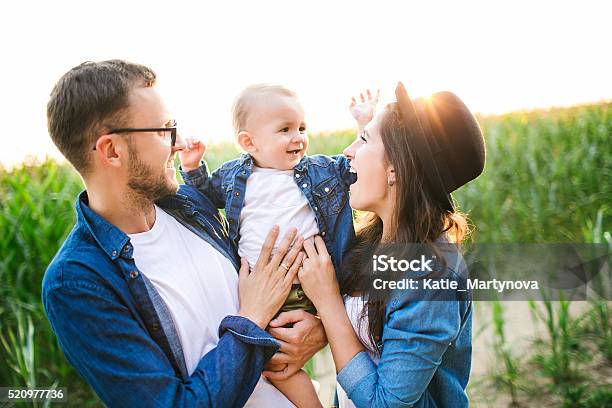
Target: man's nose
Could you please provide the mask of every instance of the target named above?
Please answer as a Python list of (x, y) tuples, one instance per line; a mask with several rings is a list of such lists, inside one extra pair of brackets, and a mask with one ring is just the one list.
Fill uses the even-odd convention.
[(181, 151), (185, 149), (186, 148), (186, 144), (184, 139), (179, 135), (181, 134), (177, 134), (174, 146), (172, 146), (172, 152)]

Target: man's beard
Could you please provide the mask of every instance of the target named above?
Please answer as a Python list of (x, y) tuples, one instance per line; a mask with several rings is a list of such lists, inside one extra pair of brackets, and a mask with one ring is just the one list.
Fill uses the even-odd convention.
[(128, 146), (130, 157), (128, 172), (128, 185), (130, 198), (138, 207), (147, 207), (156, 201), (168, 195), (175, 194), (178, 189), (178, 183), (170, 181), (166, 174), (165, 166), (157, 176), (154, 170), (144, 162), (140, 160), (136, 151), (130, 146)]

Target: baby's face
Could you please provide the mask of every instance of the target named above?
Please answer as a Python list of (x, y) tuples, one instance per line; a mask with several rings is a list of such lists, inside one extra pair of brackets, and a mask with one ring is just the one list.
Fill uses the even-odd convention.
[(289, 96), (273, 95), (266, 95), (253, 109), (247, 120), (247, 130), (251, 136), (255, 149), (251, 153), (257, 166), (267, 168), (272, 168), (280, 170), (290, 170), (300, 161), (305, 154), (308, 146), (308, 141), (303, 108), (297, 99)]

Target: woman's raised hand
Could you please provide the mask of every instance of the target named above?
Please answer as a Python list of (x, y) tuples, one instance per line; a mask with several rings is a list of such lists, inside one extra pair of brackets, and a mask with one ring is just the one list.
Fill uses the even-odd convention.
[(377, 90), (375, 97), (373, 97), (371, 91), (367, 88), (366, 95), (360, 92), (359, 101), (354, 97), (352, 97), (349, 107), (350, 112), (357, 122), (359, 129), (363, 129), (372, 119), (376, 112), (376, 107), (380, 97), (380, 90)]
[(248, 262), (243, 257), (239, 275), (239, 289), (240, 309), (238, 314), (251, 320), (261, 328), (264, 329), (280, 308), (287, 297), (294, 279), (301, 264), (303, 256), (302, 249), (303, 238), (299, 236), (291, 247), (297, 232), (295, 228), (289, 230), (283, 239), (275, 255), (271, 257), (272, 250), (278, 236), (279, 230), (278, 226), (274, 226), (267, 236), (254, 269), (250, 273)]

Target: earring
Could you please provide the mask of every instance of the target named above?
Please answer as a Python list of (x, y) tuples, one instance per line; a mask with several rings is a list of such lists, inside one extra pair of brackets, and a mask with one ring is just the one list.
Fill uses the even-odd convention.
[(387, 182), (388, 186), (393, 186), (395, 182), (394, 179), (393, 181), (389, 175)]

